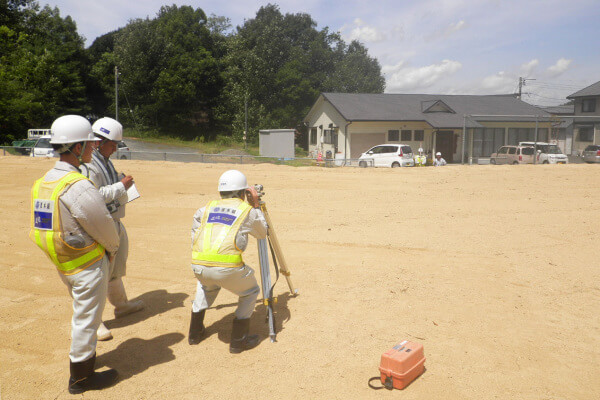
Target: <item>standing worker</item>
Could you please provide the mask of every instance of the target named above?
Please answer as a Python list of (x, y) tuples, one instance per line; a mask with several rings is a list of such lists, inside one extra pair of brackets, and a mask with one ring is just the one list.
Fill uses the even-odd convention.
[[(133, 185), (133, 178), (129, 175), (120, 179), (112, 162), (109, 158), (116, 150), (123, 136), (123, 127), (118, 121), (106, 117), (98, 120), (92, 125), (92, 129), (99, 141), (96, 148), (93, 152), (91, 162), (84, 165), (83, 172), (98, 188), (114, 221), (120, 240), (119, 250), (110, 266), (107, 298), (114, 307), (114, 317), (119, 318), (144, 309), (144, 304), (141, 300), (135, 301), (128, 301), (122, 278), (126, 273), (126, 264), (128, 256), (128, 235), (120, 219), (125, 217), (125, 206), (127, 202), (127, 190)], [(107, 340), (112, 339), (112, 334), (102, 322), (98, 330), (98, 340)]]
[(32, 189), (32, 212), (30, 237), (54, 263), (62, 280), (68, 288), (73, 299), (73, 311), (71, 336), (69, 393), (78, 394), (90, 390), (99, 390), (110, 386), (117, 381), (118, 375), (114, 368), (98, 373), (94, 370), (96, 355), (97, 331), (105, 304), (110, 261), (119, 247), (119, 235), (102, 197), (92, 182), (80, 173), (79, 167), (82, 163), (90, 161), (93, 148), (92, 143), (97, 140), (93, 135), (91, 125), (85, 118), (75, 115), (66, 115), (55, 120), (51, 127), (51, 145), (60, 156), (54, 167), (35, 183)]
[(419, 148), (418, 151), (419, 155), (415, 156), (415, 165), (421, 167), (426, 165), (426, 157), (424, 153), (423, 152), (423, 148)]
[(267, 225), (264, 215), (257, 204), (250, 205), (244, 201), (245, 191), (248, 187), (245, 175), (238, 170), (229, 170), (221, 175), (218, 184), (221, 199), (212, 201), (197, 211), (194, 216), (191, 233), (192, 243), (192, 268), (198, 280), (196, 295), (192, 305), (192, 311), (189, 335), (189, 345), (199, 344), (204, 337), (205, 329), (203, 322), (206, 309), (212, 305), (222, 287), (238, 295), (239, 299), (233, 322), (230, 353), (238, 353), (253, 348), (258, 344), (258, 335), (249, 335), (249, 324), (260, 289), (254, 275), (254, 270), (243, 263), (242, 254), (248, 243), (248, 233), (258, 239), (264, 239), (267, 234)]
[(443, 166), (447, 165), (447, 162), (442, 157), (441, 152), (437, 152), (436, 155), (436, 157), (433, 162), (433, 166)]

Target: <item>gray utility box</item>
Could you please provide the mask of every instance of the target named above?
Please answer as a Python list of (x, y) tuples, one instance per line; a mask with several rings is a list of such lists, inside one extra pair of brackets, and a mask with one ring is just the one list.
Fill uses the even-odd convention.
[(259, 148), (260, 156), (283, 158), (295, 158), (295, 129), (271, 129), (269, 130), (259, 130)]

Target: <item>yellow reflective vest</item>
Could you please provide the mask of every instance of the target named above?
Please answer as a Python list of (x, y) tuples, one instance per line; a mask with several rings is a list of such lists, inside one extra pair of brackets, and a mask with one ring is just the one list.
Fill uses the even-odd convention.
[(67, 275), (75, 274), (85, 269), (103, 257), (105, 253), (105, 248), (96, 242), (83, 248), (73, 248), (63, 240), (64, 235), (61, 224), (59, 198), (71, 185), (80, 180), (88, 178), (76, 172), (70, 172), (59, 180), (46, 182), (43, 177), (35, 182), (31, 191), (32, 201), (31, 224), (30, 238), (44, 251), (62, 274)]
[(242, 250), (238, 249), (236, 245), (236, 237), (241, 225), (252, 208), (249, 204), (237, 198), (232, 198), (209, 202), (205, 209), (200, 226), (195, 235), (192, 246), (192, 263), (200, 265), (224, 267), (239, 267), (244, 265), (242, 257)]

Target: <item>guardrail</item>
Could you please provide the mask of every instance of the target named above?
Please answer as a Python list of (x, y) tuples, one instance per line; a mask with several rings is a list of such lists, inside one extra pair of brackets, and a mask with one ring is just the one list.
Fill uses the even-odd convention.
[[(204, 163), (256, 164), (267, 163), (279, 165), (304, 166), (339, 167), (359, 167), (359, 159), (324, 159), (320, 162), (315, 158), (282, 158), (247, 155), (225, 154), (209, 154), (199, 153), (147, 151), (118, 150), (111, 158), (121, 160), (171, 161), (189, 163), (193, 162)], [(27, 147), (0, 146), (0, 154), (3, 155), (11, 154), (17, 156), (29, 156), (31, 148)], [(372, 166), (372, 160), (367, 160), (367, 166)]]

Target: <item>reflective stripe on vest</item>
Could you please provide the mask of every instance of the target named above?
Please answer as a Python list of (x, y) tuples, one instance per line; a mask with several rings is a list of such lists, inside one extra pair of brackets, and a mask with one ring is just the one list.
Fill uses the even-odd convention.
[(242, 223), (252, 208), (249, 204), (239, 199), (226, 199), (218, 201), (211, 201), (205, 208), (200, 227), (197, 232), (192, 247), (192, 263), (208, 266), (233, 267), (239, 267), (244, 265), (242, 257), (242, 251), (238, 249), (235, 243), (235, 239)]
[(88, 178), (76, 172), (70, 172), (57, 181), (44, 182), (44, 177), (36, 181), (31, 191), (32, 199), (31, 228), (30, 237), (50, 259), (61, 273), (68, 275), (74, 274), (88, 267), (101, 258), (105, 252), (104, 248), (96, 242), (83, 248), (74, 248), (64, 241), (60, 217), (60, 208), (59, 201), (60, 197), (69, 186), (80, 180)]

